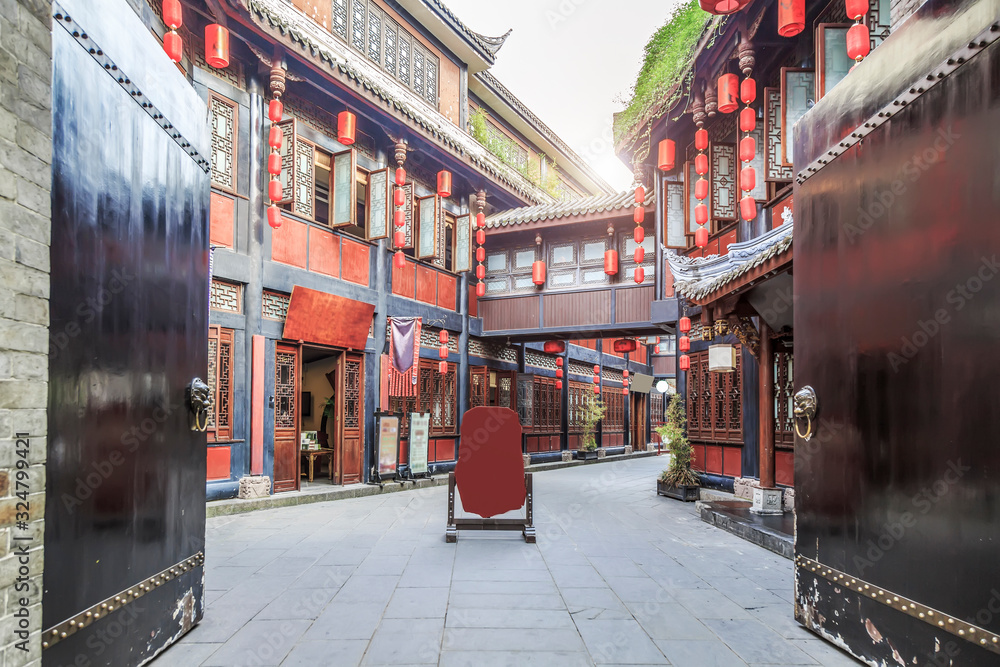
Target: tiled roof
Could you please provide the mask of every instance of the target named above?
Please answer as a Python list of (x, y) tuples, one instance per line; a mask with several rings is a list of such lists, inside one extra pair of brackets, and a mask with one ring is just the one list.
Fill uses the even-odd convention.
[(488, 54), (491, 61), (512, 31), (510, 30), (504, 35), (500, 37), (487, 37), (473, 31), (460, 20), (449, 7), (439, 0), (423, 0), (424, 3), (430, 7), (440, 15), (442, 15), (452, 22), (457, 28), (480, 48)]
[[(557, 202), (552, 204), (543, 204), (507, 210), (492, 215), (487, 218), (487, 227), (494, 228), (521, 224), (537, 221), (555, 220), (568, 217), (616, 211), (634, 206), (634, 189), (610, 195), (601, 195)], [(651, 187), (647, 192), (644, 207), (653, 206), (655, 199), (655, 193)]]
[(676, 292), (681, 296), (696, 300), (701, 299), (731, 282), (772, 258), (792, 248), (793, 234), (793, 224), (788, 222), (750, 241), (730, 245), (727, 255), (713, 255), (703, 258), (694, 258), (671, 254), (667, 254)]
[(498, 37), (490, 37), (482, 35), (478, 33), (472, 33), (479, 39), (486, 44), (487, 49), (495, 56), (507, 39), (512, 33), (514, 29), (509, 29), (506, 33)]

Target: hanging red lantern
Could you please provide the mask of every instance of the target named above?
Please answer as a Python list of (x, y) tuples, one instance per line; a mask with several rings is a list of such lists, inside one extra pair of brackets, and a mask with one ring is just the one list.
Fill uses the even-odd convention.
[(737, 92), (739, 89), (739, 79), (735, 73), (725, 73), (720, 76), (717, 81), (718, 91), (718, 111), (722, 113), (731, 113), (737, 110), (739, 105), (738, 102)]
[(394, 244), (396, 248), (403, 248), (406, 244), (406, 236), (404, 230), (397, 230), (394, 234)]
[(753, 160), (755, 153), (755, 139), (751, 136), (746, 136), (739, 141), (739, 156), (741, 161), (745, 162), (749, 162)]
[(699, 6), (705, 11), (717, 15), (725, 15), (734, 13), (749, 4), (750, 0), (699, 0)]
[[(623, 354), (633, 352), (637, 349), (638, 345), (637, 340), (629, 338), (625, 338), (623, 339), (617, 339), (613, 341), (613, 349), (615, 353)], [(628, 372), (623, 370), (623, 377), (628, 378)]]
[(598, 385), (594, 385), (594, 386), (593, 390), (595, 395), (599, 395), (600, 393), (600, 388)]
[(406, 257), (402, 250), (397, 250), (394, 254), (393, 262), (395, 267), (401, 269), (405, 268), (406, 261)]
[(778, 34), (783, 37), (791, 37), (798, 34), (804, 29), (805, 23), (805, 0), (779, 0), (778, 5)]
[(280, 180), (276, 179), (269, 180), (268, 193), (271, 201), (281, 201), (283, 197), (283, 189)]
[(668, 139), (664, 139), (658, 143), (658, 168), (662, 171), (670, 171), (675, 168), (676, 152), (675, 141)]
[(696, 224), (701, 225), (707, 224), (708, 220), (708, 207), (704, 204), (699, 204), (695, 206), (695, 218)]
[(274, 229), (280, 228), (282, 221), (281, 210), (276, 206), (273, 205), (268, 207), (267, 216), (269, 225)]
[(279, 153), (271, 152), (268, 157), (268, 170), (269, 174), (276, 176), (280, 175), (282, 166), (281, 163), (281, 157)]
[(208, 64), (214, 68), (221, 69), (225, 68), (229, 66), (229, 30), (218, 24), (208, 24), (205, 29), (205, 57)]
[(599, 385), (600, 383), (600, 377), (597, 375), (596, 374), (593, 378), (593, 382), (595, 385)]
[(599, 375), (600, 371), (600, 366), (598, 365), (594, 365), (593, 370), (593, 374), (594, 372), (595, 376)]
[(707, 179), (703, 178), (699, 178), (695, 184), (695, 198), (699, 200), (703, 200), (707, 198), (709, 185)]
[(634, 202), (637, 204), (643, 204), (645, 200), (645, 191), (644, 186), (640, 185), (636, 187), (634, 197)]
[(622, 394), (625, 396), (627, 396), (629, 392), (628, 388), (627, 387), (623, 387), (622, 390)]
[(555, 384), (557, 390), (561, 391), (563, 387), (563, 384), (561, 380), (557, 380)]
[(482, 264), (478, 264), (476, 268), (476, 276), (478, 280), (483, 280), (485, 277), (485, 268)]
[[(629, 376), (629, 372), (626, 368), (622, 373), (623, 374), (623, 378), (627, 379)], [(630, 352), (635, 350), (637, 345), (633, 345), (631, 349), (629, 350)]]
[(688, 355), (680, 355), (678, 362), (678, 366), (679, 370), (686, 371), (690, 370), (690, 359)]
[(645, 249), (641, 246), (637, 246), (634, 252), (634, 261), (636, 264), (640, 264), (644, 261)]
[(396, 187), (394, 190), (394, 206), (401, 207), (405, 205), (405, 193), (404, 189), (400, 187)]
[(164, 23), (170, 30), (175, 30), (181, 26), (183, 21), (182, 12), (182, 8), (179, 0), (164, 0), (162, 4), (162, 14)]
[(443, 375), (448, 373), (448, 362), (444, 361), (440, 361), (439, 365), (438, 372)]
[(477, 297), (481, 298), (485, 296), (486, 291), (485, 282), (479, 282), (476, 287), (476, 291)]
[(695, 148), (700, 151), (708, 149), (709, 138), (708, 131), (703, 128), (699, 128), (695, 134)]
[(641, 227), (636, 227), (634, 230), (633, 237), (636, 244), (642, 244), (644, 240), (644, 229)]
[(405, 212), (401, 209), (399, 209), (394, 212), (394, 223), (396, 227), (401, 227), (405, 226)]
[(637, 206), (634, 211), (633, 220), (636, 224), (642, 224), (644, 221), (644, 208)]
[(543, 343), (543, 352), (550, 354), (562, 354), (565, 350), (565, 342), (560, 340), (550, 340)]
[(561, 368), (557, 368), (555, 372), (555, 377), (561, 379), (563, 376), (563, 369)]
[(406, 183), (406, 170), (402, 167), (398, 167), (395, 171), (395, 184), (398, 186), (404, 186)]
[(482, 246), (476, 249), (476, 262), (485, 262), (485, 250)]
[(644, 267), (636, 267), (634, 271), (634, 279), (635, 283), (640, 284), (644, 282), (645, 276)]
[(709, 168), (709, 164), (707, 155), (703, 153), (699, 153), (695, 158), (695, 169), (697, 174), (702, 176), (708, 173)]
[(750, 77), (746, 77), (740, 84), (740, 98), (743, 103), (748, 105), (753, 103), (756, 98), (756, 83), (754, 79)]
[(750, 107), (746, 107), (740, 112), (739, 121), (740, 131), (746, 133), (753, 132), (756, 126), (756, 112)]
[(870, 53), (870, 37), (869, 28), (863, 23), (855, 23), (848, 31), (846, 40), (848, 57), (856, 61), (860, 61)]
[(439, 333), (439, 343), (446, 346), (449, 341), (449, 332), (443, 328)]
[(846, 10), (848, 18), (853, 21), (859, 21), (869, 10), (869, 4), (868, 0), (846, 0)]
[(560, 357), (556, 359), (556, 364), (559, 368), (563, 367), (564, 363), (564, 361), (562, 357)]
[(757, 214), (756, 202), (752, 197), (746, 196), (740, 200), (740, 212), (742, 220), (749, 221), (755, 219)]
[(690, 318), (684, 315), (678, 322), (678, 328), (681, 333), (687, 333), (691, 331), (692, 325)]
[(661, 346), (659, 345), (655, 345), (654, 350), (654, 354), (658, 354), (657, 355), (661, 354)]
[(690, 338), (687, 336), (681, 336), (678, 340), (678, 350), (681, 352), (688, 352), (690, 349)]
[(180, 62), (183, 52), (183, 48), (182, 39), (178, 33), (171, 31), (164, 34), (163, 47), (165, 52), (170, 60), (176, 63)]
[(612, 276), (618, 274), (618, 254), (617, 250), (610, 249), (605, 251), (604, 256), (604, 271), (606, 275)]
[(281, 128), (276, 126), (272, 126), (269, 131), (269, 137), (268, 142), (270, 147), (275, 150), (280, 150), (283, 142), (283, 133)]
[(479, 245), (484, 245), (486, 237), (485, 230), (479, 229), (476, 233), (476, 243)]
[(532, 266), (532, 282), (537, 286), (544, 285), (546, 277), (546, 266), (544, 261), (535, 261)]
[(709, 235), (707, 229), (703, 227), (696, 228), (695, 237), (695, 243), (697, 247), (702, 248), (706, 247), (708, 242), (708, 237)]
[(271, 99), (268, 108), (268, 114), (269, 120), (273, 123), (281, 122), (283, 115), (283, 105), (281, 101), (277, 99)]
[(437, 173), (437, 192), (438, 196), (446, 198), (450, 196), (452, 191), (452, 174), (448, 171), (441, 171)]
[(486, 225), (485, 220), (485, 213), (481, 212), (477, 214), (476, 220), (477, 228), (484, 229)]
[(742, 191), (749, 192), (754, 190), (756, 183), (754, 167), (746, 166), (740, 171), (740, 185)]
[(338, 113), (338, 141), (343, 145), (349, 146), (355, 144), (356, 134), (357, 119), (354, 113), (345, 110)]
[(439, 345), (439, 359), (447, 359), (449, 353), (447, 345)]

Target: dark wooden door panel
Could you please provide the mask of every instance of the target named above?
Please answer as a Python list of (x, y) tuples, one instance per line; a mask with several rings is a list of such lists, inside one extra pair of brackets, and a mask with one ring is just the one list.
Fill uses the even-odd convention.
[(299, 412), (298, 408), (300, 375), (299, 350), (296, 346), (277, 344), (275, 355), (274, 417), (275, 421), (274, 436), (274, 492), (297, 490), (300, 484), (300, 473)]

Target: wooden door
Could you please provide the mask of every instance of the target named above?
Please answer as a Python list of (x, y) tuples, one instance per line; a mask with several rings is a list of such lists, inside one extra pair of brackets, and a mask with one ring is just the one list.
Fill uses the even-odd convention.
[(300, 457), (298, 400), (299, 394), (300, 364), (299, 349), (295, 346), (277, 344), (275, 358), (274, 415), (274, 492), (299, 490)]
[(353, 484), (362, 482), (364, 429), (364, 356), (356, 354), (343, 354), (338, 364), (338, 377), (339, 381), (338, 402), (340, 417), (337, 424), (338, 440), (336, 458), (339, 464), (335, 470), (338, 484)]
[(634, 450), (639, 451), (644, 450), (648, 440), (648, 436), (646, 428), (646, 421), (648, 394), (634, 393), (630, 393), (632, 404), (630, 413), (632, 440), (631, 444)]

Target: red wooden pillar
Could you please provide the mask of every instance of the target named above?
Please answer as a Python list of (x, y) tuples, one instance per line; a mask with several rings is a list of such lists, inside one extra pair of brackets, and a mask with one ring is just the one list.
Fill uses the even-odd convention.
[(761, 488), (775, 488), (774, 411), (773, 347), (770, 328), (761, 318), (760, 330), (759, 363), (759, 468)]

